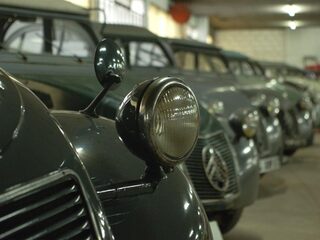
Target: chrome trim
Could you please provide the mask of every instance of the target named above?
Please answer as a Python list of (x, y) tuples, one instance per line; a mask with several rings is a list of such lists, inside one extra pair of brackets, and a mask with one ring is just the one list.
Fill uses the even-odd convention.
[[(139, 127), (147, 141), (146, 141), (149, 146), (164, 163), (170, 166), (178, 164), (184, 161), (192, 152), (195, 146), (197, 141), (197, 137), (194, 140), (193, 145), (185, 156), (178, 158), (174, 158), (170, 157), (165, 154), (153, 143), (150, 132), (154, 112), (159, 98), (162, 93), (166, 89), (170, 87), (177, 86), (186, 89), (194, 97), (195, 103), (198, 109), (198, 124), (200, 127), (200, 116), (199, 106), (196, 98), (193, 92), (189, 87), (184, 84), (182, 80), (174, 77), (166, 77), (154, 80), (147, 88), (144, 93), (141, 100), (139, 110), (138, 121)], [(198, 128), (197, 136), (199, 135), (199, 126)]]
[(0, 195), (0, 204), (11, 200), (16, 197), (37, 189), (45, 185), (49, 184), (67, 176), (72, 176), (77, 182), (81, 188), (81, 192), (85, 199), (86, 205), (88, 208), (91, 221), (98, 240), (102, 240), (98, 229), (98, 225), (94, 216), (93, 213), (94, 212), (89, 201), (89, 199), (81, 180), (73, 170), (67, 169), (65, 170), (52, 172), (46, 175), (31, 181), (25, 184), (19, 184), (6, 189), (4, 193)]
[(242, 190), (241, 189), (240, 181), (239, 179), (239, 175), (240, 169), (238, 161), (239, 161), (236, 153), (232, 144), (230, 140), (225, 132), (221, 130), (213, 133), (209, 133), (198, 137), (203, 139), (206, 138), (210, 138), (215, 136), (216, 135), (223, 134), (227, 142), (229, 148), (232, 155), (235, 168), (235, 175), (238, 192), (234, 194), (230, 193), (231, 194), (226, 194), (223, 199), (202, 200), (200, 201), (203, 203), (214, 203), (219, 202), (222, 200), (229, 200), (231, 201), (239, 197)]

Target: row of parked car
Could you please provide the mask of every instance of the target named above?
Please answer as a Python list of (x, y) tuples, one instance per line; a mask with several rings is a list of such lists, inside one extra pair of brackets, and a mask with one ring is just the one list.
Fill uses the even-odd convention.
[(284, 155), (291, 155), (298, 149), (312, 144), (315, 128), (320, 126), (320, 98), (319, 83), (300, 75), (267, 76), (266, 72), (275, 65), (268, 63), (260, 63), (238, 53), (223, 50), (208, 44), (187, 40), (161, 38), (143, 28), (131, 26), (98, 24), (88, 21), (88, 12), (63, 1), (53, 7), (40, 2), (3, 1), (0, 5), (0, 28), (1, 34), (0, 75), (0, 169), (3, 180), (0, 186), (0, 239), (40, 238), (45, 239), (65, 238), (85, 239), (214, 239), (208, 221), (215, 220), (223, 233), (230, 231), (238, 222), (245, 207), (253, 204), (257, 196), (260, 177), (281, 167), (285, 161)]

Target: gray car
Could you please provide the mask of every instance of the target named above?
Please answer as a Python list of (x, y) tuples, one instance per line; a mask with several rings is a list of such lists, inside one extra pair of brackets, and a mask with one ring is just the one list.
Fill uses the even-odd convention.
[(280, 112), (278, 116), (283, 131), (284, 139), (284, 154), (291, 155), (299, 148), (312, 144), (314, 135), (313, 128), (312, 113), (312, 108), (309, 96), (290, 86), (282, 84), (276, 81), (270, 81), (260, 72), (256, 62), (244, 55), (237, 52), (227, 51), (222, 51), (223, 56), (227, 59), (229, 67), (233, 73), (237, 78), (240, 87), (251, 85), (256, 87), (265, 86), (271, 90), (269, 94), (274, 97), (277, 97), (280, 101)]
[(267, 78), (277, 80), (277, 81), (295, 88), (299, 91), (304, 92), (309, 95), (310, 95), (313, 106), (312, 113), (314, 125), (316, 128), (320, 128), (320, 82), (316, 79), (314, 74), (309, 71), (304, 70), (297, 67), (291, 66), (287, 64), (274, 62), (269, 62), (263, 61), (265, 62), (258, 62), (261, 64), (262, 70)]

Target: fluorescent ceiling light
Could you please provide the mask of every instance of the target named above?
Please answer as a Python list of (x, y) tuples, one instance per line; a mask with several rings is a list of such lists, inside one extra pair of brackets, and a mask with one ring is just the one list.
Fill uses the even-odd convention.
[(290, 21), (288, 25), (291, 30), (295, 30), (297, 27), (296, 21)]
[(300, 7), (296, 6), (298, 5), (290, 4), (288, 4), (283, 7), (283, 11), (289, 15), (290, 17), (294, 17), (296, 14), (297, 13), (300, 11)]

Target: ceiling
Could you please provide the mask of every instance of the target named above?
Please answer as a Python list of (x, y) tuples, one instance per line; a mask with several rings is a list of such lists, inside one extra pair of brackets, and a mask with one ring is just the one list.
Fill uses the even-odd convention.
[[(212, 26), (217, 29), (231, 29), (254, 28), (288, 28), (289, 22), (293, 19), (298, 27), (315, 26), (320, 24), (320, 0), (302, 0), (298, 1), (280, 0), (184, 0), (186, 1), (179, 0), (177, 1), (187, 3), (193, 14), (206, 15), (210, 17), (210, 21)], [(294, 4), (297, 8), (298, 12), (292, 17), (285, 13), (284, 8), (288, 4)]]

